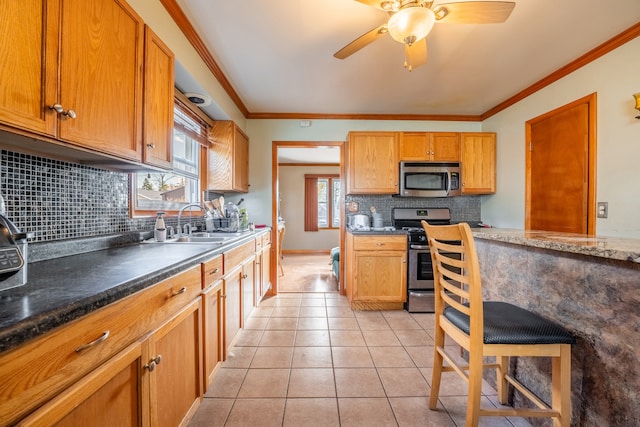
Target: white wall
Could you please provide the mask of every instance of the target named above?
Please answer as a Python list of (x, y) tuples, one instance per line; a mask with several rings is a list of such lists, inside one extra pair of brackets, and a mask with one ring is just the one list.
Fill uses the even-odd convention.
[(339, 230), (320, 230), (316, 232), (304, 232), (304, 184), (304, 174), (339, 174), (340, 168), (336, 166), (280, 166), (278, 175), (281, 200), (281, 216), (286, 220), (286, 232), (282, 250), (328, 250), (339, 245)]
[(485, 131), (496, 132), (498, 136), (497, 179), (497, 194), (482, 197), (482, 218), (484, 222), (499, 227), (524, 229), (525, 196), (525, 122), (540, 115), (592, 93), (597, 92), (597, 157), (596, 200), (609, 203), (609, 215), (607, 219), (596, 219), (596, 233), (601, 236), (612, 236), (640, 238), (640, 121), (634, 118), (638, 113), (634, 108), (633, 93), (640, 92), (640, 37), (580, 69), (483, 122), (481, 127)]

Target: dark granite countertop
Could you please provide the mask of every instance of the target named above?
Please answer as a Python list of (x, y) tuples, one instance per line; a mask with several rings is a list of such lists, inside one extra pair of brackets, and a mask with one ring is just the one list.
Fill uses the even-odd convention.
[(407, 235), (407, 231), (399, 229), (397, 230), (376, 230), (372, 229), (368, 230), (363, 230), (353, 229), (347, 228), (346, 231), (354, 235)]
[(6, 351), (55, 328), (161, 281), (198, 264), (214, 255), (240, 245), (265, 232), (261, 230), (249, 234), (227, 245), (172, 243), (142, 243), (90, 252), (28, 264), (28, 283), (19, 287), (0, 291), (0, 353)]
[(559, 251), (630, 262), (640, 263), (640, 239), (621, 238), (617, 237), (595, 236), (556, 232), (492, 228), (473, 229), (473, 236), (478, 239), (490, 240)]

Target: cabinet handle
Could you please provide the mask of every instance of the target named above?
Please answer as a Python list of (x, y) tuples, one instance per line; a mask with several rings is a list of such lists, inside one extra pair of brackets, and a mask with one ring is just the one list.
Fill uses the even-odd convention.
[(100, 337), (93, 341), (82, 345), (75, 349), (75, 353), (79, 353), (106, 340), (109, 336), (111, 331), (107, 330)]
[(209, 272), (209, 275), (212, 275), (218, 272), (219, 270), (219, 268), (215, 268), (215, 269)]
[(187, 288), (185, 287), (183, 287), (178, 290), (172, 293), (171, 296), (172, 297), (179, 295), (186, 292), (187, 290)]
[(221, 294), (220, 296), (221, 298), (225, 298), (228, 296), (224, 294)]
[(244, 279), (245, 279), (249, 276), (246, 274), (244, 274), (241, 276), (243, 280)]
[(378, 242), (375, 244), (378, 246), (384, 246), (385, 244), (386, 243)]
[(74, 110), (70, 109), (68, 111), (64, 111), (64, 109), (62, 105), (57, 103), (49, 107), (50, 110), (54, 110), (57, 113), (69, 118), (74, 119), (77, 117), (76, 113)]
[(148, 143), (147, 145), (146, 143), (146, 147), (149, 149), (155, 149), (156, 147), (156, 145), (152, 143)]
[(151, 359), (149, 363), (144, 365), (143, 367), (149, 370), (149, 372), (153, 372), (158, 364), (160, 364), (162, 360), (162, 356), (161, 355), (157, 355), (156, 357)]
[(402, 263), (407, 263), (406, 259), (404, 259), (403, 258)]

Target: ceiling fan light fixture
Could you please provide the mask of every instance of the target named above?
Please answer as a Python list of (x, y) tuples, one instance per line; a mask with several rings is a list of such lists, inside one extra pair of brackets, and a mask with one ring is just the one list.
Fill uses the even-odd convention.
[(393, 39), (401, 43), (405, 43), (410, 45), (426, 37), (431, 30), (436, 20), (434, 13), (431, 9), (419, 6), (412, 6), (403, 8), (391, 16), (387, 25), (389, 33)]

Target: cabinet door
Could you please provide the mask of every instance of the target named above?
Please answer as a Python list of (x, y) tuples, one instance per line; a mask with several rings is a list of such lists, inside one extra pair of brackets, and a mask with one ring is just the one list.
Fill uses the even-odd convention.
[(248, 174), (249, 168), (249, 145), (248, 138), (234, 125), (234, 145), (233, 168), (233, 189), (237, 191), (248, 192), (249, 182)]
[(239, 266), (225, 276), (223, 283), (223, 292), (222, 296), (223, 300), (224, 326), (224, 335), (223, 340), (224, 344), (223, 351), (224, 349), (223, 360), (226, 360), (228, 354), (233, 344), (235, 338), (241, 327), (241, 284), (242, 267)]
[(138, 397), (142, 395), (142, 356), (141, 343), (137, 342), (121, 352), (78, 382), (28, 416), (20, 422), (20, 426), (54, 426), (61, 427), (90, 426), (103, 427), (120, 426), (124, 427), (141, 425), (142, 420), (147, 417), (146, 408)]
[(432, 160), (446, 162), (451, 161), (456, 162), (460, 160), (460, 141), (458, 133), (446, 133), (431, 133), (430, 136)]
[(242, 321), (241, 328), (244, 324), (252, 312), (255, 304), (254, 286), (255, 280), (255, 258), (253, 257), (244, 263), (242, 269), (242, 298), (243, 302), (242, 315)]
[(270, 244), (264, 247), (263, 246), (261, 265), (261, 284), (259, 297), (258, 302), (261, 301), (264, 296), (271, 287), (271, 278), (270, 280), (271, 272), (271, 246)]
[(398, 194), (398, 137), (396, 132), (354, 132), (349, 134), (347, 170), (348, 177), (347, 194)]
[(431, 147), (429, 133), (425, 132), (401, 132), (399, 138), (399, 161), (410, 161), (414, 162), (421, 161), (426, 161), (431, 159)]
[(222, 359), (220, 342), (222, 334), (220, 329), (221, 325), (221, 300), (222, 284), (220, 280), (218, 283), (214, 284), (203, 293), (203, 345), (204, 355), (203, 359), (204, 369), (204, 391), (206, 392), (217, 370)]
[(197, 298), (160, 327), (148, 339), (148, 351), (143, 353), (145, 364), (150, 364), (155, 360), (156, 366), (150, 372), (150, 395), (151, 425), (173, 427), (180, 425), (185, 418), (192, 416), (198, 405), (203, 392), (201, 348), (202, 339), (201, 334), (201, 299)]
[(402, 251), (355, 251), (353, 271), (354, 277), (353, 300), (363, 302), (404, 302), (406, 298), (406, 254)]
[(145, 29), (144, 96), (143, 136), (143, 162), (166, 169), (171, 169), (172, 155), (172, 136), (174, 117), (174, 55), (170, 50), (155, 34), (147, 25)]
[(38, 0), (0, 1), (0, 77), (0, 122), (20, 128), (52, 136), (56, 134), (57, 115), (47, 107), (56, 103), (57, 78), (58, 24), (59, 26), (57, 1)]
[(72, 109), (76, 114), (76, 119), (62, 118), (59, 124), (59, 138), (91, 149), (141, 162), (142, 72), (144, 27), (141, 18), (122, 0), (96, 0), (92, 1), (63, 1), (62, 6), (62, 23), (60, 42), (60, 74), (59, 102), (65, 110)]
[(461, 162), (462, 194), (488, 194), (495, 193), (496, 189), (496, 135), (493, 133), (463, 133), (461, 136)]

